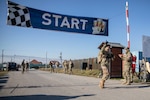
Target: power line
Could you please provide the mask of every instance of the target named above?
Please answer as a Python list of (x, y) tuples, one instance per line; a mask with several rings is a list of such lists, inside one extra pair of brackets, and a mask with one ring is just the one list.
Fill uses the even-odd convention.
[[(25, 59), (25, 60), (30, 62), (31, 60), (34, 60), (34, 59), (47, 64), (47, 62), (53, 60), (59, 61), (60, 59), (59, 58), (48, 58), (47, 56), (45, 59), (44, 57), (35, 57), (35, 56), (24, 56), (24, 55), (5, 55), (2, 53), (2, 55), (0, 55), (0, 59), (2, 59), (2, 62), (9, 62), (9, 61), (18, 62), (19, 63), (22, 62), (23, 59)], [(4, 52), (4, 51), (3, 51)]]

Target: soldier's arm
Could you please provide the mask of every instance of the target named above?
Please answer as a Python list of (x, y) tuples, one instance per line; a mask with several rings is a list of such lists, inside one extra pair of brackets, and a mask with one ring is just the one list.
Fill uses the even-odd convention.
[(123, 58), (123, 54), (118, 54), (118, 55), (122, 60)]
[(97, 62), (100, 63), (101, 61), (102, 55), (101, 51), (99, 51)]
[(131, 59), (131, 53), (128, 53), (126, 57), (127, 62), (128, 61), (131, 61), (132, 57)]
[(105, 49), (105, 48), (107, 45), (108, 44), (104, 43), (101, 49), (101, 52), (104, 53)]

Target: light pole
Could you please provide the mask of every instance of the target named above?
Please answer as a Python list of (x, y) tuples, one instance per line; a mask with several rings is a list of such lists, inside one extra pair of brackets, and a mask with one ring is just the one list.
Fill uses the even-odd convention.
[(14, 63), (15, 61), (15, 56), (17, 55), (14, 55)]

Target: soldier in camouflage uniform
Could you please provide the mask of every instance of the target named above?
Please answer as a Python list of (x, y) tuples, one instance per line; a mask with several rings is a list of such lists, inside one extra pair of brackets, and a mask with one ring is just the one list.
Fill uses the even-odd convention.
[(123, 60), (123, 77), (125, 80), (123, 83), (123, 84), (130, 85), (130, 77), (131, 79), (130, 75), (132, 67), (132, 55), (128, 47), (126, 48), (125, 49), (125, 54), (121, 55), (119, 55), (122, 60)]
[(73, 74), (72, 69), (74, 66), (72, 60), (70, 58), (69, 65), (69, 74)]
[(21, 64), (22, 68), (22, 75), (24, 73), (25, 69), (25, 60), (24, 58)]
[(50, 67), (50, 71), (51, 73), (54, 72), (54, 68), (53, 63), (51, 60), (49, 63)]
[(106, 43), (103, 43), (101, 49), (100, 47), (100, 51), (98, 55), (98, 62), (100, 65), (102, 69), (102, 73), (103, 75), (101, 80), (99, 84), (100, 88), (104, 88), (104, 84), (105, 82), (109, 77), (109, 69), (108, 71), (109, 67), (110, 61), (113, 57), (112, 51), (111, 53), (110, 50), (110, 44), (109, 46), (107, 41)]
[(63, 63), (64, 68), (64, 72), (65, 74), (68, 73), (68, 63), (65, 59)]
[(58, 73), (59, 63), (57, 60), (55, 63), (55, 72)]

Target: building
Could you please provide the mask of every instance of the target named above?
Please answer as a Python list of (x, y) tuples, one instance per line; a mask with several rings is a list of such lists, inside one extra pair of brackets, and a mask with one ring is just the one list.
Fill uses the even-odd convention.
[(122, 76), (122, 61), (120, 57), (119, 58), (118, 54), (122, 54), (122, 49), (126, 48), (125, 47), (119, 43), (114, 43), (110, 42), (107, 44), (109, 44), (111, 48), (111, 52), (113, 53), (115, 57), (113, 61), (112, 60), (109, 67), (110, 77), (111, 78), (121, 78)]
[(37, 68), (37, 69), (42, 66), (43, 66), (42, 62), (36, 61), (38, 60), (33, 59), (29, 64), (30, 64), (30, 68)]
[[(119, 58), (118, 54), (122, 54), (122, 49), (125, 47), (119, 43), (114, 43), (110, 42), (108, 43), (111, 47), (111, 52), (113, 53), (115, 57), (113, 61), (112, 60), (109, 67), (110, 77), (111, 78), (121, 78), (122, 76), (122, 61), (120, 57)], [(100, 66), (97, 62), (97, 57), (93, 57), (95, 58), (89, 58), (83, 59), (73, 60), (73, 62), (75, 66), (75, 68), (79, 69), (83, 69), (84, 70), (89, 69), (90, 66), (92, 66), (92, 69), (100, 69)], [(102, 45), (101, 43), (100, 45)]]

